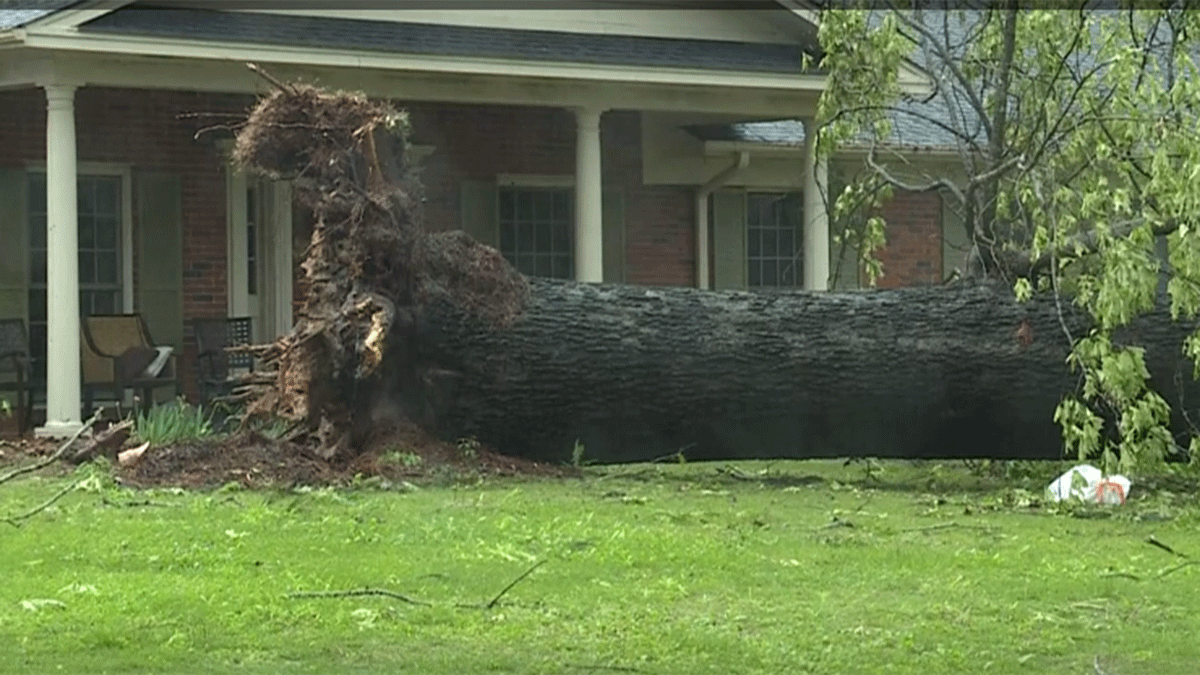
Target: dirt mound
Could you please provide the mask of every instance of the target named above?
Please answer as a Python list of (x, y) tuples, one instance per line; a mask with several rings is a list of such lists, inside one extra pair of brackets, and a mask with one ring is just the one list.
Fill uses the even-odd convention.
[(347, 485), (356, 480), (378, 476), (394, 481), (405, 480), (419, 484), (426, 481), (476, 477), (529, 475), (566, 477), (578, 475), (577, 470), (502, 455), (469, 440), (455, 445), (436, 440), (412, 423), (396, 422), (373, 429), (365, 447), (350, 461), (340, 464), (329, 462), (304, 445), (274, 440), (250, 431), (227, 438), (208, 440), (150, 449), (134, 464), (118, 468), (118, 476), (123, 483), (135, 487), (178, 486), (188, 488), (211, 488), (233, 483), (248, 487), (277, 487)]

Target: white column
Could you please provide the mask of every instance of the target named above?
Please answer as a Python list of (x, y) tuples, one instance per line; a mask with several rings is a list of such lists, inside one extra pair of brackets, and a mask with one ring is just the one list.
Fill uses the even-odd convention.
[(81, 394), (80, 319), (78, 269), (77, 168), (74, 103), (75, 85), (44, 85), (47, 99), (46, 149), (47, 205), (47, 389), (46, 424), (37, 430), (38, 436), (67, 437), (80, 428)]
[(575, 193), (576, 197), (575, 222), (575, 269), (577, 281), (599, 283), (603, 281), (602, 176), (600, 122), (602, 111), (582, 108), (575, 111), (577, 123)]
[(828, 192), (827, 160), (816, 156), (816, 126), (811, 118), (806, 120), (805, 151), (804, 218), (803, 245), (804, 264), (803, 270), (805, 290), (828, 290), (830, 271), (830, 243), (828, 214), (826, 196)]

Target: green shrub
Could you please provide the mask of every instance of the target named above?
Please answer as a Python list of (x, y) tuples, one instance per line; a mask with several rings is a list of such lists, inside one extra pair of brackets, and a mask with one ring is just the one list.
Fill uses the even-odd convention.
[(174, 402), (167, 404), (155, 406), (135, 416), (135, 437), (142, 442), (148, 442), (154, 445), (163, 445), (200, 440), (214, 436), (210, 415), (201, 408), (188, 403), (181, 397)]

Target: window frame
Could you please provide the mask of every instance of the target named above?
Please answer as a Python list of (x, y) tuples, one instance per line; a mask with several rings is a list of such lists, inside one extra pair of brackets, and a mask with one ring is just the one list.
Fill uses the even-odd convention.
[[(744, 262), (746, 271), (745, 282), (747, 290), (762, 291), (775, 291), (798, 290), (804, 288), (803, 266), (804, 262), (804, 194), (802, 189), (773, 189), (772, 188), (745, 188), (744, 241)], [(756, 198), (772, 197), (785, 204), (789, 200), (799, 205), (798, 216), (788, 229), (780, 223), (780, 218), (786, 218), (786, 213), (777, 212), (777, 218), (772, 227), (765, 227), (761, 224), (752, 224), (753, 205)], [(761, 246), (758, 253), (752, 253), (751, 236), (753, 230), (758, 230), (761, 238), (763, 230), (776, 232), (776, 252), (772, 254), (764, 254)], [(778, 232), (791, 229), (794, 250), (791, 256), (782, 255), (778, 251)], [(767, 263), (774, 265), (776, 282), (772, 284), (762, 284), (762, 265)], [(778, 281), (782, 275), (782, 265), (789, 262), (794, 266), (791, 284), (782, 284)], [(752, 283), (752, 268), (756, 263), (759, 267), (759, 283)], [(781, 203), (781, 209), (786, 207)]]
[[(120, 182), (120, 203), (118, 209), (117, 238), (119, 298), (117, 311), (123, 313), (133, 313), (134, 298), (133, 219), (133, 179), (131, 166), (108, 163), (78, 162), (76, 169), (77, 181), (84, 178), (117, 178)], [(32, 239), (27, 239), (25, 247), (28, 267), (26, 279), (27, 296), (36, 290), (46, 290), (45, 282), (34, 282), (32, 258), (34, 248)], [(28, 162), (25, 166), (27, 191), (30, 185), (29, 180), (36, 174), (46, 175), (47, 171), (45, 162)], [(39, 205), (36, 209), (31, 202), (27, 207), (24, 224), (28, 234), (32, 234), (31, 224), (35, 213), (44, 214), (49, 205)], [(34, 332), (33, 307), (30, 299), (26, 318), (32, 344)], [(44, 365), (45, 357), (43, 351), (31, 345), (31, 356)], [(82, 282), (79, 290), (84, 290)]]
[[(570, 280), (575, 278), (575, 183), (574, 176), (544, 175), (516, 175), (509, 174), (496, 176), (497, 250), (516, 268), (529, 276)], [(566, 239), (565, 250), (561, 252), (554, 246), (555, 237), (550, 233), (551, 246), (548, 252), (540, 251), (535, 244), (531, 252), (523, 252), (519, 236), (514, 236), (516, 249), (511, 251), (504, 245), (506, 225), (511, 222), (500, 205), (505, 191), (528, 191), (538, 193), (566, 192), (568, 216), (566, 222)], [(551, 257), (552, 274), (548, 276), (535, 274), (519, 265), (517, 256)], [(566, 257), (566, 274), (554, 274), (556, 263)], [(552, 227), (563, 223), (556, 222), (556, 213), (552, 210), (548, 223)], [(534, 216), (529, 224), (533, 227), (543, 223)], [(518, 219), (513, 222), (519, 229), (522, 220)], [(534, 234), (535, 243), (538, 237)]]

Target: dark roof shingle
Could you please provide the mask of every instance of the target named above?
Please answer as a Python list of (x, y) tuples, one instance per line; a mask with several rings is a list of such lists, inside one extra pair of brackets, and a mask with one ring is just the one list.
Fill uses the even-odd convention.
[(189, 9), (125, 8), (105, 15), (79, 27), (84, 32), (136, 35), (242, 43), (254, 43), (390, 53), (447, 56), (468, 56), (613, 65), (648, 66), (688, 69), (801, 74), (802, 48), (795, 44), (763, 44), (723, 41), (573, 33), (539, 30), (447, 25)]

